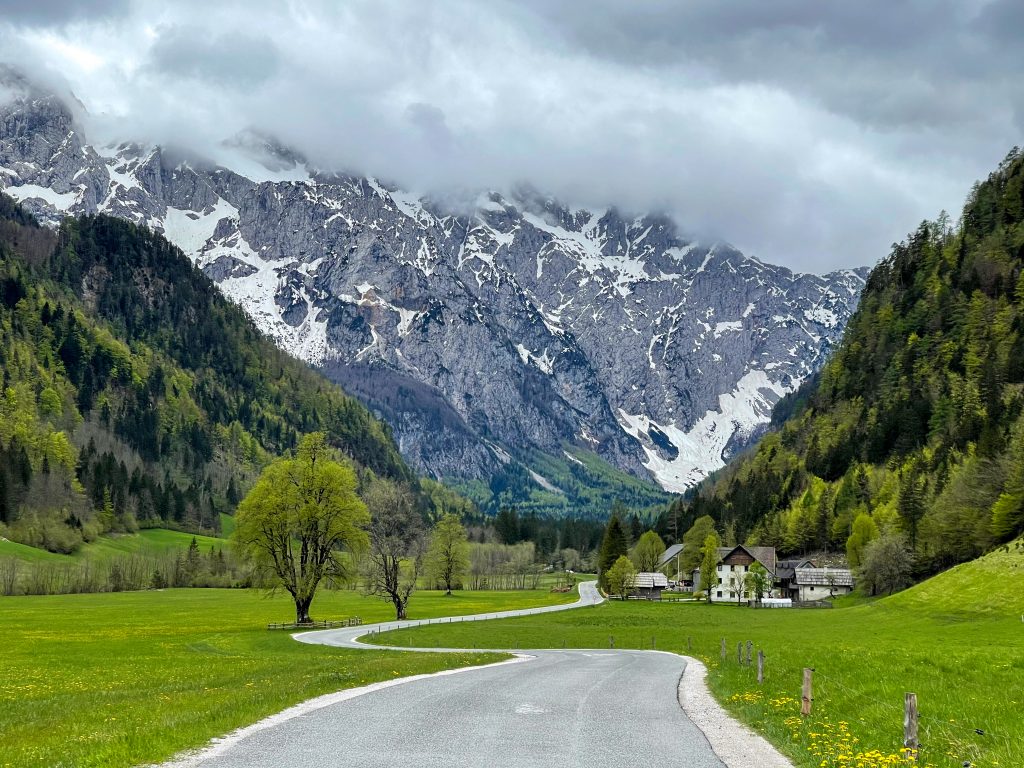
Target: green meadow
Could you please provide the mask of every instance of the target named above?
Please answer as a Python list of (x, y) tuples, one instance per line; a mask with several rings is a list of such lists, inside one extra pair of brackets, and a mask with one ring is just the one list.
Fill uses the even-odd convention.
[[(706, 604), (619, 602), (568, 612), (499, 621), (426, 627), (384, 634), (373, 641), (398, 645), (491, 648), (608, 648), (613, 640), (615, 647), (668, 650), (699, 657), (708, 665), (711, 690), (726, 708), (764, 735), (803, 768), (914, 765), (940, 768), (1014, 766), (1024, 765), (1024, 549), (1019, 542), (1008, 550), (960, 566), (894, 597), (831, 610), (763, 610)], [(921, 746), (917, 764), (901, 756), (904, 692), (918, 693)], [(804, 723), (799, 716), (802, 669), (814, 668), (813, 715)], [(755, 665), (737, 664), (737, 643), (753, 641)], [(756, 683), (756, 650), (766, 653), (765, 684)], [(720, 655), (721, 639), (726, 639), (726, 659)]]
[[(59, 554), (7, 540), (0, 540), (0, 558), (9, 556), (28, 562), (74, 563), (88, 560), (103, 561), (119, 556), (136, 555), (162, 555), (170, 553), (187, 551), (193, 538), (193, 534), (166, 529), (142, 529), (134, 534), (104, 535), (83, 546), (72, 555)], [(199, 535), (194, 535), (201, 552), (205, 554), (211, 549), (227, 549), (230, 545), (228, 539)]]
[[(129, 766), (159, 761), (314, 696), (371, 682), (499, 660), (501, 655), (472, 653), (444, 655), (335, 649), (299, 644), (286, 632), (266, 630), (266, 623), (293, 619), (293, 607), (285, 595), (270, 597), (252, 590), (184, 589), (142, 592), (0, 598), (0, 647), (4, 648), (0, 692), (0, 766)], [(574, 601), (576, 595), (543, 592), (461, 592), (451, 596), (425, 591), (414, 594), (410, 606), (411, 619), (474, 613)], [(367, 623), (394, 618), (390, 604), (349, 591), (321, 591), (312, 609), (317, 619), (359, 616)]]

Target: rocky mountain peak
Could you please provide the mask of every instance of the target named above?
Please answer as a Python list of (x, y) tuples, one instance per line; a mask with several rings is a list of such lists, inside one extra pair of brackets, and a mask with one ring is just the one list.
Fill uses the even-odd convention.
[(554, 457), (571, 467), (578, 451), (593, 452), (614, 466), (678, 492), (699, 481), (764, 430), (773, 404), (821, 366), (856, 304), (867, 270), (809, 275), (762, 263), (725, 244), (700, 243), (684, 234), (664, 215), (625, 216), (615, 209), (593, 210), (569, 207), (528, 188), (480, 194), (469, 207), (421, 197), (375, 179), (310, 170), (302, 156), (255, 132), (226, 142), (224, 157), (207, 164), (172, 156), (162, 148), (133, 143), (101, 148), (89, 144), (60, 100), (10, 88), (0, 107), (0, 186), (47, 222), (66, 214), (106, 213), (151, 226), (179, 246), (281, 346), (339, 381), (389, 419), (407, 460), (435, 476), (486, 479), (510, 460), (531, 466), (531, 455)]

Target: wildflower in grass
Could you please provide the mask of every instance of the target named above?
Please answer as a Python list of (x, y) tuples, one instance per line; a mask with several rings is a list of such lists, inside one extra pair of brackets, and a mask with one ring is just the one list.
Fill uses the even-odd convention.
[(763, 695), (761, 691), (750, 691), (746, 692), (733, 694), (728, 701), (735, 703), (743, 702), (744, 703), (757, 703), (761, 702)]

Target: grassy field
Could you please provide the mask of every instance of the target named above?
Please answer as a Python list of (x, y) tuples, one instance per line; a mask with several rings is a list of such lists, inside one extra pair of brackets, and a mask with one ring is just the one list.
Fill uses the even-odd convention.
[[(428, 654), (358, 651), (301, 645), (284, 632), (266, 631), (267, 622), (292, 620), (293, 608), (285, 596), (268, 597), (249, 590), (189, 590), (129, 593), (0, 598), (0, 648), (4, 648), (0, 692), (0, 766), (128, 766), (160, 760), (319, 694), (381, 680), (497, 660), (497, 654)], [(473, 613), (573, 601), (576, 595), (535, 592), (462, 592), (450, 597), (434, 592), (415, 593), (410, 604), (410, 618)], [(313, 607), (315, 618), (339, 618), (358, 615), (367, 623), (394, 618), (389, 604), (348, 591), (322, 592)]]
[[(0, 541), (0, 557), (11, 556), (27, 562), (75, 563), (88, 559), (100, 561), (123, 555), (160, 555), (179, 550), (187, 550), (194, 534), (165, 529), (145, 529), (136, 533), (101, 537), (83, 546), (72, 555), (63, 555), (5, 540)], [(206, 536), (195, 535), (197, 543), (203, 553), (207, 553), (211, 547), (215, 549), (226, 548), (229, 544), (226, 539)]]
[[(894, 765), (1002, 767), (1024, 764), (1024, 551), (1018, 546), (954, 569), (904, 593), (870, 603), (834, 610), (765, 610), (698, 604), (615, 603), (563, 613), (501, 621), (406, 630), (382, 635), (375, 642), (405, 645), (495, 648), (608, 647), (612, 637), (616, 648), (656, 648), (694, 654), (708, 663), (711, 689), (727, 708), (770, 739), (801, 767), (869, 767)], [(918, 693), (922, 747), (918, 764), (901, 760), (903, 700), (906, 691)], [(750, 640), (766, 653), (766, 681), (758, 687), (754, 668), (736, 664), (737, 643)], [(798, 718), (802, 668), (814, 668), (814, 711), (806, 723)], [(721, 638), (726, 638), (726, 660), (720, 658)]]
[(0, 557), (12, 557), (28, 563), (47, 562), (59, 563), (64, 562), (71, 562), (71, 557), (59, 554), (4, 539), (0, 543)]

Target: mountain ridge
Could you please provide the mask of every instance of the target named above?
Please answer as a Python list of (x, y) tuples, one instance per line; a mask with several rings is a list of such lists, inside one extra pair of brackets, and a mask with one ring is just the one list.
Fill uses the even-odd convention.
[(781, 422), (753, 449), (698, 489), (680, 514), (686, 523), (708, 514), (742, 540), (776, 547), (784, 554), (844, 550), (855, 567), (869, 543), (886, 536), (902, 560), (913, 563), (917, 576), (933, 573), (986, 553), (1024, 533), (1024, 154), (1016, 147), (985, 180), (974, 185), (955, 227), (946, 214), (920, 224), (871, 273), (860, 304), (834, 353), (815, 380), (776, 406)]
[[(626, 219), (617, 211), (573, 209), (525, 189), (478, 195), (470, 212), (458, 212), (369, 178), (323, 173), (307, 168), (300, 157), (256, 135), (227, 148), (239, 170), (189, 163), (158, 148), (132, 144), (92, 148), (59, 98), (30, 91), (0, 108), (0, 185), (50, 222), (67, 213), (104, 212), (158, 229), (180, 247), (283, 348), (351, 384), (358, 378), (380, 380), (379, 392), (419, 393), (387, 402), (364, 386), (364, 400), (381, 414), (388, 413), (405, 456), (418, 469), (436, 477), (484, 480), (502, 468), (504, 451), (518, 460), (536, 449), (560, 457), (566, 444), (594, 452), (618, 469), (656, 480), (669, 491), (686, 490), (763, 432), (775, 402), (821, 366), (856, 303), (866, 270), (844, 270), (820, 278), (761, 263), (724, 244), (703, 245), (683, 237), (671, 220), (656, 215)], [(443, 400), (441, 424), (430, 411)]]
[(42, 228), (6, 195), (0, 194), (0, 515), (0, 535), (31, 545), (67, 553), (104, 532), (130, 532), (142, 527), (174, 527), (195, 532), (220, 530), (220, 513), (230, 513), (267, 462), (295, 447), (301, 433), (325, 431), (332, 446), (348, 455), (357, 466), (412, 484), (416, 478), (401, 458), (389, 430), (362, 405), (266, 339), (238, 306), (228, 301), (184, 255), (160, 235), (115, 217), (100, 216), (65, 219), (56, 233)]

